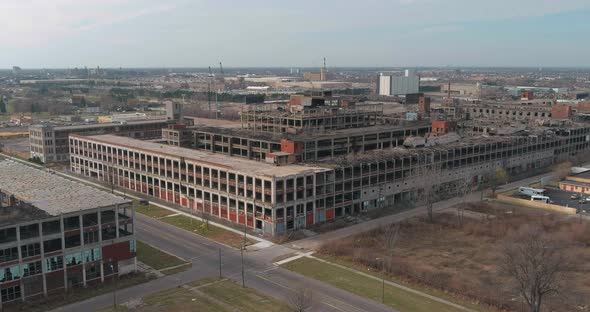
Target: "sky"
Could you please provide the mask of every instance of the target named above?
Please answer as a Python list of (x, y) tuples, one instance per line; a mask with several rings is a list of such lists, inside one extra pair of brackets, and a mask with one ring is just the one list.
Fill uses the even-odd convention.
[(216, 66), (221, 60), (225, 67), (320, 67), (325, 56), (329, 67), (453, 66), (590, 67), (590, 0), (272, 0), (165, 0), (0, 0), (0, 68), (10, 68), (15, 65), (25, 68), (124, 67), (197, 67)]

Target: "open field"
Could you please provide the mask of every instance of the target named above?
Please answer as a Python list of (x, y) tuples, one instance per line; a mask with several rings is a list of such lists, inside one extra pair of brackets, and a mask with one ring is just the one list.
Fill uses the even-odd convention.
[(250, 288), (243, 288), (232, 281), (228, 280), (220, 280), (213, 278), (207, 278), (183, 286), (163, 291), (144, 297), (138, 302), (121, 306), (116, 309), (110, 307), (98, 310), (102, 312), (121, 311), (143, 311), (147, 312), (164, 311), (197, 311), (226, 312), (233, 311), (254, 312), (261, 311), (276, 312), (291, 311), (287, 305), (270, 297), (264, 295)]
[(175, 256), (162, 251), (147, 244), (137, 240), (137, 257), (138, 261), (140, 261), (153, 268), (160, 271), (165, 274), (171, 274), (180, 272), (190, 268), (191, 267), (191, 263), (183, 261), (183, 260)]
[[(138, 201), (134, 201), (136, 205), (136, 212), (175, 226), (194, 233), (230, 246), (236, 248), (240, 248), (244, 242), (244, 236), (236, 233), (228, 231), (219, 227), (209, 224), (207, 228), (204, 222), (182, 215), (177, 214), (172, 211), (152, 205), (139, 205)], [(246, 239), (246, 246), (255, 242), (250, 239)]]
[(384, 243), (385, 229), (377, 229), (349, 237), (338, 242), (333, 242), (321, 248), (318, 256), (327, 257), (336, 262), (375, 272), (384, 271), (395, 279), (438, 291), (452, 294), (459, 299), (512, 310), (522, 309), (522, 303), (511, 277), (501, 270), (500, 265), (503, 249), (512, 234), (525, 226), (540, 225), (545, 232), (559, 243), (562, 254), (566, 256), (568, 264), (571, 268), (565, 273), (566, 286), (559, 297), (547, 297), (546, 309), (556, 311), (571, 311), (590, 305), (590, 280), (587, 275), (590, 270), (590, 224), (575, 218), (566, 219), (563, 215), (548, 214), (494, 202), (487, 204), (478, 203), (467, 207), (470, 211), (488, 214), (484, 216), (466, 212), (461, 221), (454, 213), (437, 214), (432, 224), (421, 218), (414, 218), (401, 223), (397, 241), (390, 257)]
[[(359, 274), (352, 273), (342, 268), (310, 258), (304, 257), (284, 264), (282, 267), (306, 276), (325, 282), (334, 286), (351, 292), (357, 295), (379, 302), (382, 300), (383, 286), (381, 282)], [(385, 285), (384, 298), (384, 304), (403, 312), (417, 312), (440, 311), (442, 312), (463, 311), (451, 306), (431, 300), (422, 296), (389, 285)]]

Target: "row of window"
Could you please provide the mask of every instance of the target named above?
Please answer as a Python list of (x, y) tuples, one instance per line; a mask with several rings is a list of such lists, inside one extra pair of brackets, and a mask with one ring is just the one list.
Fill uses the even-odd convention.
[[(7, 267), (0, 268), (0, 282), (3, 282), (20, 279), (21, 277), (25, 277), (40, 274), (43, 272), (50, 272), (63, 269), (64, 265), (64, 259), (67, 266), (79, 265), (80, 264), (102, 260), (102, 253), (100, 247), (95, 248), (65, 255), (66, 256), (57, 256), (45, 258), (43, 261), (40, 260), (27, 263), (20, 265), (14, 265)], [(134, 252), (135, 250), (135, 242), (133, 241), (132, 246)]]

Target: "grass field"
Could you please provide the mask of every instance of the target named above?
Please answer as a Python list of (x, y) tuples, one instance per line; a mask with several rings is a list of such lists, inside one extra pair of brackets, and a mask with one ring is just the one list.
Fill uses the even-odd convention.
[(563, 300), (555, 296), (547, 296), (543, 301), (548, 311), (570, 311), (589, 305), (590, 282), (587, 277), (590, 265), (590, 223), (556, 214), (540, 213), (534, 210), (496, 202), (465, 204), (465, 217), (459, 217), (458, 212), (437, 214), (432, 223), (426, 218), (411, 218), (400, 223), (399, 232), (393, 250), (387, 250), (384, 242), (387, 237), (386, 227), (370, 230), (321, 246), (316, 256), (360, 271), (377, 273), (385, 270), (388, 276), (432, 295), (478, 310), (492, 310), (496, 307), (503, 307), (510, 310), (520, 309), (519, 297), (514, 280), (501, 266), (504, 246), (510, 243), (514, 233), (529, 227), (539, 227), (560, 246), (560, 252), (569, 268), (562, 276), (567, 282), (567, 292), (572, 300)]
[[(318, 280), (325, 282), (334, 286), (351, 292), (357, 295), (379, 302), (382, 300), (382, 282), (346, 270), (311, 258), (302, 258), (283, 265), (284, 268), (312, 278)], [(426, 312), (433, 311), (448, 312), (463, 311), (454, 307), (428, 299), (424, 297), (389, 285), (385, 285), (385, 304), (397, 310), (404, 312), (408, 311), (415, 312)]]
[(155, 206), (151, 204), (147, 205), (140, 205), (138, 200), (133, 200), (134, 204), (136, 208), (136, 212), (156, 219), (170, 215), (174, 214), (174, 212), (167, 209), (162, 208)]
[[(175, 256), (162, 251), (151, 246), (141, 241), (137, 241), (137, 259), (142, 262), (151, 267), (157, 270), (163, 271), (162, 273), (170, 275), (171, 274), (180, 272), (185, 270), (191, 267), (191, 264)], [(165, 270), (168, 268), (175, 268), (170, 270)]]
[[(136, 212), (172, 225), (230, 246), (236, 248), (240, 248), (244, 242), (243, 235), (228, 231), (219, 227), (210, 224), (207, 228), (203, 222), (183, 215), (175, 215), (175, 212), (167, 209), (161, 208), (151, 204), (147, 205), (139, 205), (138, 201), (134, 201), (136, 208)], [(250, 245), (255, 242), (250, 239), (246, 239), (245, 246)]]
[(158, 292), (143, 298), (140, 303), (133, 306), (121, 306), (116, 309), (109, 307), (98, 311), (102, 312), (125, 311), (143, 311), (147, 312), (166, 311), (171, 311), (228, 312), (232, 311), (255, 312), (261, 311), (276, 312), (283, 312), (292, 311), (287, 305), (273, 298), (269, 297), (249, 288), (243, 288), (232, 281), (228, 280), (219, 280), (215, 278), (207, 278), (183, 286)]

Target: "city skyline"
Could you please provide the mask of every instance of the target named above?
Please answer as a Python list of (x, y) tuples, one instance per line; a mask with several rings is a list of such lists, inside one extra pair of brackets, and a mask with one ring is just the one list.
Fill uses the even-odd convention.
[(127, 0), (86, 1), (82, 4), (69, 0), (58, 0), (48, 4), (41, 1), (22, 2), (9, 0), (0, 4), (0, 24), (5, 30), (0, 35), (4, 47), (0, 53), (0, 68), (10, 68), (15, 65), (24, 68), (129, 67), (205, 67), (223, 61), (225, 67), (320, 67), (324, 56), (328, 58), (328, 67), (431, 67), (448, 66), (471, 67), (588, 67), (590, 63), (584, 56), (590, 52), (590, 43), (580, 40), (590, 29), (590, 24), (584, 19), (590, 12), (590, 4), (585, 1), (561, 1), (558, 7), (553, 1), (529, 0), (517, 2), (499, 1), (489, 3), (458, 0), (451, 3), (433, 0), (370, 1), (361, 3), (349, 1), (335, 1), (284, 3), (276, 1), (251, 1), (247, 3), (223, 1), (213, 3), (176, 0), (167, 2)]

